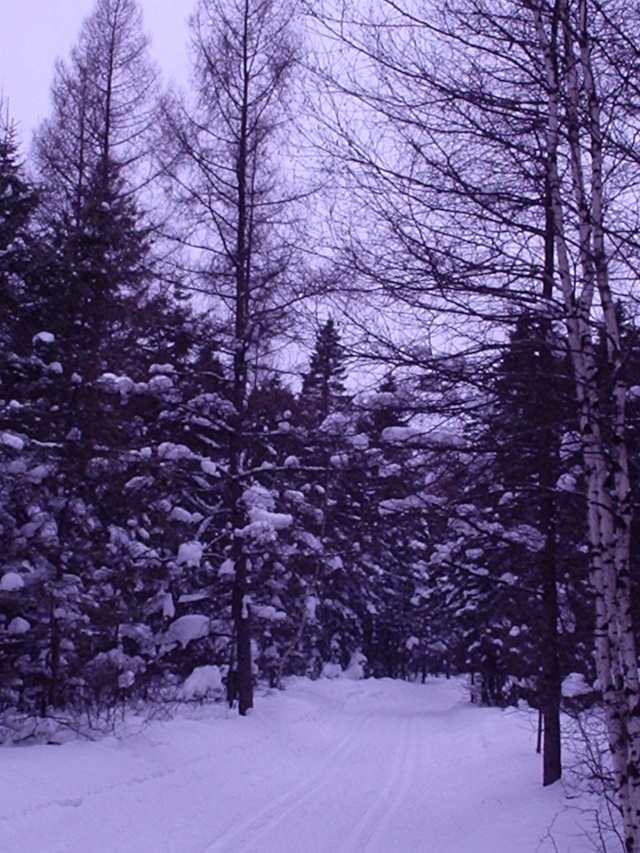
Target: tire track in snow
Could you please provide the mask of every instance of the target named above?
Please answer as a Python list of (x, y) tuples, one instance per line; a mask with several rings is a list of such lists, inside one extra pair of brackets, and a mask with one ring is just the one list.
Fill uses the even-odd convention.
[[(256, 841), (281, 824), (287, 817), (310, 799), (339, 773), (341, 766), (359, 751), (360, 745), (357, 735), (362, 732), (362, 720), (357, 722), (329, 753), (323, 762), (321, 768), (303, 783), (294, 786), (272, 800), (252, 814), (240, 824), (235, 824), (207, 846), (200, 849), (200, 853), (240, 853), (244, 850), (252, 849)], [(340, 762), (335, 760), (342, 755)]]
[(391, 771), (373, 800), (360, 815), (352, 829), (335, 853), (364, 853), (387, 828), (414, 783), (417, 768), (416, 749), (417, 745), (414, 738), (414, 727), (408, 722), (404, 728), (402, 741), (395, 750)]

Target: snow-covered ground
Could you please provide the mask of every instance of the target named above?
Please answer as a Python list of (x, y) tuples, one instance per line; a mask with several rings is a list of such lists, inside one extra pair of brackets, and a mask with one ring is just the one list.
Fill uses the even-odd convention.
[(298, 678), (283, 692), (259, 696), (253, 713), (243, 720), (220, 705), (183, 709), (174, 720), (128, 723), (125, 736), (53, 746), (10, 747), (0, 751), (0, 850), (7, 853), (260, 853), (476, 853), (592, 853), (594, 848), (585, 835), (589, 818), (565, 803), (562, 786), (542, 789), (533, 718), (522, 711), (503, 711), (470, 706), (461, 681), (432, 679), (425, 685), (384, 680), (353, 681), (344, 678), (312, 682)]

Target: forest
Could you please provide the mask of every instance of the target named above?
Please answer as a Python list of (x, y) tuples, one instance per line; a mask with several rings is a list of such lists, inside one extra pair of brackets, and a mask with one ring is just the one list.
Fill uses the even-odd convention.
[(540, 711), (545, 786), (562, 774), (561, 710), (601, 708), (608, 737), (611, 777), (627, 852), (640, 851), (640, 692), (637, 657), (640, 425), (640, 351), (637, 316), (640, 222), (639, 13), (620, 0), (381, 0), (368, 12), (336, 0), (197, 0), (190, 21), (191, 88), (186, 92), (161, 82), (136, 0), (97, 0), (69, 57), (56, 63), (50, 112), (25, 152), (5, 104), (0, 135), (0, 742), (15, 738), (25, 720), (69, 711), (97, 721), (130, 704), (221, 695), (246, 716), (258, 681), (277, 689), (289, 675), (328, 676), (347, 670), (399, 679), (468, 673), (474, 702), (503, 706), (523, 700)]

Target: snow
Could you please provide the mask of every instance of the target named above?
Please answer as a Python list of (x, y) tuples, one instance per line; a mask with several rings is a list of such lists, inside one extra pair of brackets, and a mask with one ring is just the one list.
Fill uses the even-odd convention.
[(514, 543), (522, 545), (529, 551), (533, 553), (541, 552), (545, 545), (545, 537), (535, 528), (527, 524), (520, 524), (509, 530), (505, 531), (504, 536), (505, 539)]
[(385, 443), (401, 444), (411, 442), (421, 437), (421, 431), (412, 426), (394, 426), (383, 429), (381, 436), (381, 441)]
[(315, 621), (317, 608), (320, 603), (318, 598), (314, 595), (310, 595), (305, 603), (305, 609), (306, 617), (311, 621)]
[(218, 575), (221, 576), (235, 577), (235, 565), (232, 559), (225, 559), (221, 565), (218, 571)]
[(205, 666), (196, 667), (184, 683), (181, 692), (183, 697), (186, 701), (200, 699), (210, 696), (220, 697), (224, 694), (221, 673), (219, 667), (214, 665), (203, 665)]
[(184, 594), (180, 595), (178, 601), (180, 604), (193, 603), (202, 601), (210, 599), (210, 594), (205, 591), (201, 591), (194, 593), (188, 594)]
[(586, 680), (583, 674), (572, 672), (563, 680), (561, 688), (562, 694), (565, 698), (574, 698), (583, 695), (593, 694), (595, 690)]
[[(242, 719), (224, 705), (184, 706), (173, 721), (134, 717), (120, 733), (95, 742), (76, 741), (57, 746), (38, 745), (3, 749), (0, 782), (0, 850), (39, 853), (326, 853), (592, 853), (594, 847), (584, 834), (590, 830), (587, 802), (565, 798), (562, 785), (541, 788), (540, 759), (535, 753), (535, 715), (525, 711), (470, 706), (461, 680), (429, 680), (425, 685), (387, 680), (293, 680), (284, 691), (258, 695), (253, 713)], [(201, 686), (216, 679), (213, 668), (196, 676)]]
[(179, 644), (182, 648), (186, 648), (190, 642), (206, 637), (209, 633), (210, 624), (210, 620), (206, 615), (198, 614), (187, 614), (177, 619), (171, 623), (164, 636), (164, 645), (169, 646)]
[(43, 331), (33, 336), (32, 343), (35, 347), (36, 343), (51, 344), (55, 343), (55, 335), (52, 333)]
[(172, 619), (175, 615), (176, 610), (175, 605), (172, 594), (170, 592), (166, 592), (163, 599), (162, 609), (163, 617), (168, 619)]
[(0, 435), (0, 442), (6, 446), (18, 451), (22, 450), (24, 448), (25, 444), (24, 440), (12, 433), (5, 432)]
[(349, 443), (354, 449), (361, 450), (367, 450), (370, 444), (369, 437), (365, 434), (357, 434), (349, 439)]
[(41, 484), (44, 479), (48, 476), (50, 472), (48, 468), (44, 465), (36, 465), (34, 468), (30, 469), (26, 475), (26, 479), (30, 482), (36, 484)]
[(172, 442), (163, 442), (158, 445), (158, 454), (159, 458), (173, 461), (193, 458), (194, 454), (187, 446), (180, 444), (176, 444)]
[(343, 435), (347, 433), (350, 422), (349, 416), (344, 413), (338, 412), (333, 412), (328, 415), (320, 425), (319, 431), (329, 435)]
[(13, 571), (5, 572), (0, 579), (0, 591), (9, 592), (20, 590), (24, 588), (25, 584), (24, 580), (21, 574)]
[(287, 618), (287, 614), (283, 611), (279, 610), (275, 607), (271, 605), (252, 604), (252, 613), (257, 617), (266, 621), (285, 621)]
[(149, 369), (150, 375), (172, 375), (176, 373), (175, 367), (171, 364), (168, 363), (164, 364), (152, 364)]
[(163, 375), (156, 375), (150, 379), (148, 386), (151, 393), (157, 395), (161, 395), (172, 391), (174, 387), (174, 382), (169, 376)]
[(135, 384), (131, 378), (125, 375), (118, 375), (108, 372), (102, 374), (97, 381), (103, 388), (106, 392), (114, 394), (118, 393), (123, 396), (125, 396), (133, 392), (135, 388)]
[(18, 635), (26, 633), (31, 629), (31, 624), (27, 620), (22, 617), (14, 617), (9, 624), (7, 629), (8, 635)]
[(133, 639), (139, 646), (148, 645), (153, 643), (154, 637), (153, 632), (148, 625), (141, 623), (125, 623), (120, 625), (119, 632), (119, 637)]
[(249, 487), (243, 492), (242, 499), (248, 509), (258, 508), (268, 510), (273, 509), (274, 503), (274, 498), (272, 494), (268, 489), (261, 485), (256, 483)]
[(577, 492), (577, 477), (571, 472), (564, 472), (558, 479), (556, 483), (556, 490), (572, 493)]
[(327, 662), (323, 666), (322, 671), (322, 675), (324, 678), (333, 679), (341, 677), (343, 673), (342, 667), (336, 663)]
[(275, 536), (276, 532), (290, 527), (293, 523), (293, 517), (289, 514), (273, 512), (274, 498), (270, 491), (258, 484), (254, 484), (243, 492), (243, 500), (247, 508), (249, 524), (237, 531), (240, 536), (265, 541), (271, 541)]
[(296, 536), (299, 541), (311, 550), (317, 553), (322, 553), (323, 549), (322, 541), (317, 537), (307, 531), (296, 531)]
[(380, 466), (379, 471), (379, 477), (393, 477), (401, 475), (402, 471), (402, 467), (396, 463), (385, 463)]
[(356, 651), (351, 657), (349, 664), (343, 675), (348, 679), (356, 681), (364, 678), (365, 672), (365, 668), (367, 661), (366, 656)]
[(338, 454), (334, 454), (329, 458), (330, 465), (336, 468), (348, 468), (350, 464), (350, 458), (348, 453), (340, 453)]
[(275, 530), (282, 530), (287, 528), (293, 524), (293, 517), (289, 514), (271, 512), (257, 507), (249, 510), (249, 516), (251, 524), (262, 525), (266, 525)]
[(416, 509), (423, 509), (425, 502), (421, 495), (412, 495), (403, 499), (398, 499), (392, 498), (381, 501), (378, 506), (378, 514), (384, 516), (402, 513)]
[(202, 543), (194, 541), (183, 543), (179, 546), (177, 560), (178, 565), (185, 565), (188, 567), (198, 567), (201, 562), (203, 554), (203, 547)]
[(185, 523), (198, 523), (203, 520), (203, 516), (200, 512), (193, 513), (180, 507), (176, 506), (172, 510), (169, 516), (170, 519)]

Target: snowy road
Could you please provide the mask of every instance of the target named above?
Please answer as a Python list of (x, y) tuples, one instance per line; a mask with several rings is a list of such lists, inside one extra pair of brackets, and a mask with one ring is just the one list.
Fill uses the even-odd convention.
[[(434, 680), (424, 686), (386, 680), (295, 682), (286, 692), (259, 698), (255, 712), (243, 721), (219, 707), (208, 707), (165, 723), (154, 722), (118, 739), (111, 737), (101, 742), (5, 749), (0, 752), (0, 851), (8, 853), (279, 853), (506, 853), (541, 853), (555, 849), (546, 834), (562, 806), (562, 788), (542, 789), (539, 783), (539, 759), (534, 753), (532, 723), (525, 714), (470, 707), (459, 682)], [(576, 821), (580, 814), (569, 810), (555, 820), (553, 832), (558, 853), (589, 853), (592, 849)]]

